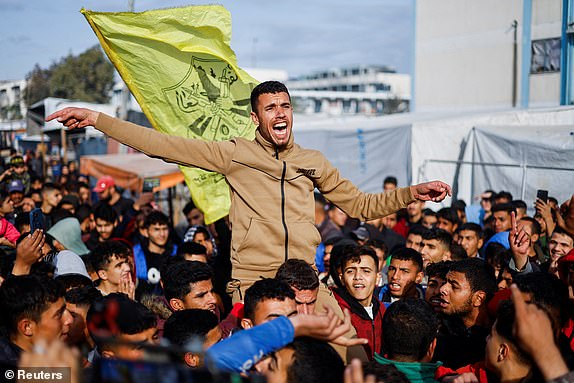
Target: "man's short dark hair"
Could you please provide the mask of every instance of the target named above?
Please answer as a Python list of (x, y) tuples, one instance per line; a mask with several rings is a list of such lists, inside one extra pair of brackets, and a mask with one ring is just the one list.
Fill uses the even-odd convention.
[(181, 261), (169, 265), (161, 277), (163, 282), (164, 296), (168, 300), (175, 298), (183, 300), (185, 296), (191, 292), (193, 284), (201, 281), (212, 280), (214, 274), (211, 266), (205, 263), (197, 261)]
[(62, 189), (60, 185), (56, 183), (46, 182), (48, 183), (44, 183), (41, 189), (41, 193), (43, 193), (51, 191), (61, 191), (61, 189)]
[(413, 234), (411, 235), (416, 235), (420, 236), (424, 238), (425, 233), (430, 230), (421, 225), (413, 225), (409, 230), (407, 234), (407, 236)]
[(500, 192), (493, 195), (494, 199), (507, 199), (509, 202), (513, 200), (513, 197), (511, 193), (507, 191), (500, 191)]
[(90, 216), (93, 212), (93, 210), (91, 206), (86, 204), (81, 204), (76, 211), (75, 215), (79, 222), (81, 223), (86, 219), (90, 217)]
[(511, 301), (502, 301), (498, 309), (496, 320), (494, 324), (497, 334), (506, 340), (511, 343), (518, 360), (529, 365), (534, 363), (533, 362), (528, 353), (521, 348), (513, 330), (516, 315), (515, 308)]
[(388, 307), (383, 317), (383, 350), (387, 354), (389, 359), (399, 361), (418, 362), (422, 360), (428, 351), (431, 344), (437, 335), (439, 325), (439, 321), (433, 309), (428, 303), (423, 300), (414, 298), (405, 298), (395, 302)]
[(551, 236), (556, 233), (557, 234), (559, 234), (567, 236), (573, 240), (574, 242), (574, 236), (570, 233), (558, 226), (556, 226)]
[(154, 210), (147, 215), (144, 220), (143, 226), (144, 228), (148, 228), (152, 225), (156, 224), (169, 226), (169, 218), (163, 213), (159, 211), (155, 210)]
[(450, 261), (442, 261), (435, 263), (431, 263), (427, 266), (426, 271), (426, 275), (427, 275), (429, 279), (436, 276), (444, 280), (446, 280), (446, 276), (449, 270), (451, 265), (454, 262)]
[(51, 304), (64, 297), (65, 292), (62, 286), (56, 281), (43, 275), (24, 275), (20, 276), (11, 276), (6, 279), (0, 288), (0, 313), (9, 335), (17, 334), (18, 330), (18, 322), (23, 319), (27, 318), (35, 322), (39, 322), (41, 318), (42, 313), (46, 311)]
[(509, 214), (516, 211), (514, 207), (511, 203), (498, 203), (500, 204), (496, 204), (491, 207), (491, 213), (493, 214), (496, 212), (502, 211), (506, 211)]
[(417, 266), (417, 272), (423, 271), (423, 260), (421, 254), (415, 250), (410, 248), (400, 248), (393, 252), (391, 256), (391, 260), (396, 259), (406, 261), (410, 261)]
[(452, 242), (449, 247), (449, 250), (451, 254), (451, 258), (453, 261), (457, 261), (461, 260), (469, 258), (468, 257), (468, 253), (467, 255), (466, 251), (460, 244)]
[(522, 200), (512, 200), (511, 203), (515, 209), (515, 210), (522, 209), (526, 212), (527, 208), (527, 204)]
[(88, 312), (86, 321), (91, 335), (98, 346), (101, 347), (105, 338), (124, 334), (129, 335), (137, 334), (149, 329), (157, 327), (157, 318), (149, 309), (142, 304), (129, 298), (124, 293), (112, 293), (93, 302)]
[(376, 239), (370, 239), (364, 244), (367, 246), (380, 250), (386, 255), (388, 251), (388, 249), (386, 245), (383, 240), (374, 238)]
[(295, 300), (295, 294), (287, 282), (276, 279), (263, 279), (257, 281), (246, 290), (244, 302), (244, 317), (253, 321), (257, 305), (262, 301), (272, 299), (282, 301), (288, 298), (289, 299)]
[(459, 227), (457, 231), (460, 233), (462, 231), (473, 231), (476, 235), (478, 239), (484, 238), (483, 237), (483, 232), (481, 226), (475, 223), (471, 222), (468, 222), (463, 224)]
[(313, 290), (319, 288), (319, 281), (317, 273), (315, 271), (306, 261), (298, 259), (289, 259), (279, 267), (275, 276), (276, 279), (284, 281), (290, 286), (299, 290)]
[(497, 283), (493, 267), (483, 260), (476, 258), (468, 258), (453, 263), (450, 268), (449, 272), (458, 272), (464, 274), (470, 286), (472, 292), (483, 291), (487, 294), (487, 301), (497, 290)]
[(163, 337), (170, 341), (171, 344), (183, 347), (187, 345), (190, 340), (194, 337), (205, 337), (209, 332), (219, 325), (218, 317), (209, 310), (195, 309), (187, 309), (174, 312), (166, 321), (164, 325), (164, 330)]
[(371, 247), (367, 246), (360, 246), (355, 248), (352, 252), (348, 252), (344, 254), (341, 259), (341, 269), (344, 270), (346, 266), (350, 263), (360, 263), (361, 256), (367, 256), (372, 258), (374, 262), (375, 266), (375, 271), (378, 271), (378, 265), (379, 261), (375, 251)]
[(127, 245), (120, 241), (116, 240), (111, 240), (104, 242), (99, 242), (90, 254), (90, 264), (94, 271), (106, 270), (110, 263), (114, 258), (127, 260), (131, 253), (131, 249)]
[(491, 242), (486, 246), (485, 251), (485, 260), (489, 263), (501, 267), (506, 264), (510, 261), (511, 255), (510, 251), (504, 247), (504, 245), (495, 242)]
[(289, 92), (287, 88), (283, 83), (276, 81), (266, 81), (259, 84), (252, 90), (251, 95), (251, 107), (253, 112), (256, 112), (258, 104), (258, 99), (260, 95), (265, 94), (287, 93), (290, 99)]
[(178, 246), (177, 253), (178, 255), (183, 257), (185, 254), (196, 255), (206, 255), (207, 251), (206, 247), (198, 243), (194, 242), (184, 242)]
[(525, 216), (520, 219), (520, 221), (527, 222), (531, 225), (532, 230), (532, 234), (536, 234), (540, 235), (542, 230), (540, 225), (538, 221), (535, 219), (534, 218)]
[(465, 201), (461, 199), (456, 200), (452, 201), (451, 206), (454, 210), (462, 211), (464, 212), (467, 205)]
[(117, 212), (113, 208), (113, 207), (106, 202), (100, 201), (94, 208), (94, 212), (93, 212), (95, 220), (99, 219), (113, 224), (118, 220), (118, 216)]
[(66, 302), (80, 306), (89, 307), (93, 304), (96, 300), (101, 299), (102, 295), (99, 290), (92, 286), (88, 286), (82, 287), (73, 288), (65, 292), (65, 298)]
[(437, 212), (437, 218), (442, 218), (448, 221), (452, 224), (454, 225), (455, 224), (459, 226), (460, 222), (456, 208), (449, 207), (451, 208), (446, 207), (441, 209)]
[(445, 230), (437, 228), (433, 228), (425, 231), (421, 237), (425, 240), (435, 240), (435, 239), (445, 247), (449, 249), (452, 242), (452, 235)]
[(337, 352), (326, 342), (311, 338), (305, 337), (299, 337), (285, 347), (294, 350), (291, 364), (287, 369), (287, 383), (343, 383), (344, 365), (343, 361)]
[(568, 287), (555, 275), (545, 272), (534, 272), (525, 274), (518, 274), (513, 280), (521, 292), (530, 294), (532, 302), (543, 308), (548, 313), (558, 315), (552, 319), (553, 328), (562, 328), (569, 317), (568, 311), (569, 301)]
[(396, 177), (392, 176), (389, 176), (385, 178), (383, 182), (383, 186), (387, 184), (394, 184), (392, 185), (396, 186), (398, 185), (398, 181)]
[(192, 210), (197, 208), (193, 201), (191, 199), (184, 207), (182, 211), (185, 216), (187, 216)]
[[(424, 208), (422, 212), (423, 216), (430, 216), (437, 217), (437, 213), (431, 209), (429, 208)], [(416, 225), (412, 227), (416, 227), (418, 225)]]

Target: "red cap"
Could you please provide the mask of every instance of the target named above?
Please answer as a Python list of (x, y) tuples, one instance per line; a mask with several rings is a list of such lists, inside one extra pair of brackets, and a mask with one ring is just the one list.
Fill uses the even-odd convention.
[(114, 179), (110, 176), (103, 176), (98, 180), (96, 185), (93, 190), (94, 191), (99, 193), (102, 192), (108, 188), (113, 186), (116, 184), (115, 183)]

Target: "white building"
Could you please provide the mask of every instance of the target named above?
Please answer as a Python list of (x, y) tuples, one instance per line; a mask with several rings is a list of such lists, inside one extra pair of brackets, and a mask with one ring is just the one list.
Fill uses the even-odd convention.
[(23, 119), (26, 113), (26, 106), (23, 97), (23, 92), (26, 86), (26, 80), (16, 80), (14, 81), (0, 81), (0, 122), (3, 121), (18, 120)]
[(573, 104), (572, 64), (574, 48), (574, 0), (426, 0), (416, 2), (416, 56), (414, 80), (414, 109), (418, 111), (476, 109), (501, 109), (515, 106), (525, 108)]
[(378, 115), (408, 111), (411, 96), (410, 75), (396, 73), (393, 69), (382, 66), (357, 66), (353, 67), (333, 69), (310, 74), (291, 79), (286, 82), (294, 102), (296, 110), (306, 114), (319, 113), (332, 115), (351, 114), (374, 114)]

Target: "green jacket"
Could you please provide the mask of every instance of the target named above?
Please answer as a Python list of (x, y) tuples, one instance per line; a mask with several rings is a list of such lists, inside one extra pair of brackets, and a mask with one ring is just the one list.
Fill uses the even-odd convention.
[(435, 379), (435, 370), (442, 364), (441, 362), (433, 363), (402, 362), (398, 362), (387, 359), (375, 353), (375, 361), (381, 364), (392, 364), (400, 371), (405, 374), (408, 379), (411, 383), (433, 383), (437, 382)]

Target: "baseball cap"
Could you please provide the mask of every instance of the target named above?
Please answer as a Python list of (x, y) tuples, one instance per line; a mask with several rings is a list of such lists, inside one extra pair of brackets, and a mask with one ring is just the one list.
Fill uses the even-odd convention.
[(21, 180), (15, 179), (11, 181), (8, 186), (8, 191), (9, 193), (16, 192), (24, 192), (24, 186)]
[(110, 176), (103, 176), (98, 180), (96, 185), (92, 191), (99, 192), (97, 193), (102, 192), (108, 188), (113, 186), (116, 184), (115, 183), (114, 179)]

